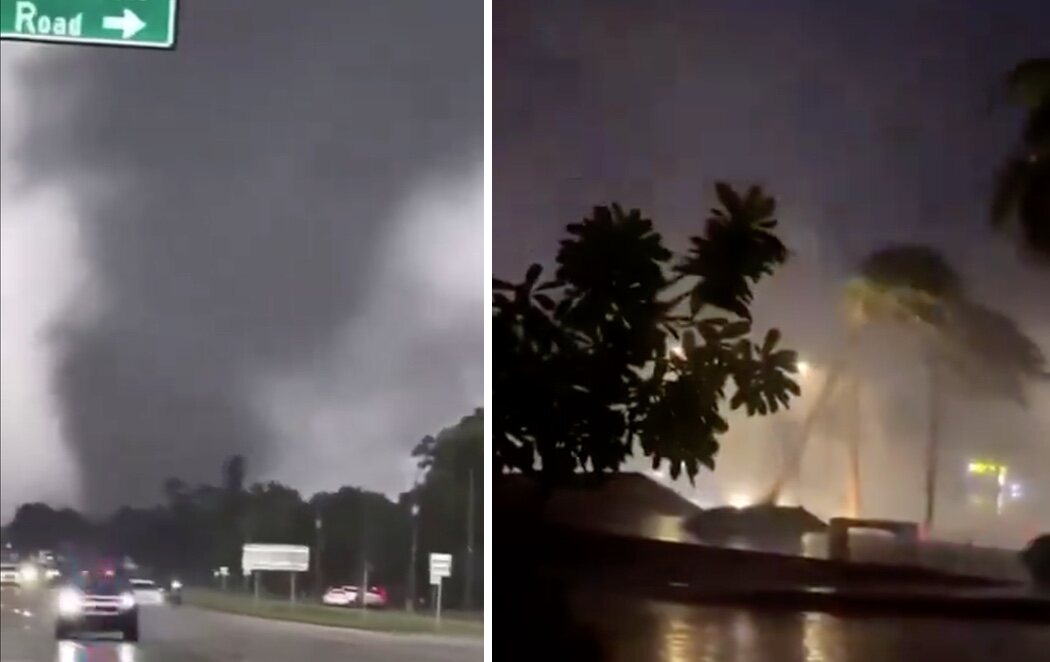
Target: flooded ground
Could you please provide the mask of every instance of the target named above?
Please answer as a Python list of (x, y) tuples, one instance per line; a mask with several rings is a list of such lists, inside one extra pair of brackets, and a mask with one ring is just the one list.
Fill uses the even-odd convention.
[(933, 660), (988, 662), (1026, 662), (1043, 659), (1050, 648), (1050, 626), (912, 618), (843, 618), (821, 614), (691, 606), (642, 600), (629, 597), (593, 593), (575, 595), (572, 600), (573, 617), (600, 642), (605, 662), (917, 662)]

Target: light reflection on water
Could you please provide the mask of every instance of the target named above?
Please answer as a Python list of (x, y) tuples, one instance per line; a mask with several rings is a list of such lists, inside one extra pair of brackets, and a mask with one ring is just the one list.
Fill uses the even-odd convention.
[(696, 648), (696, 641), (693, 635), (693, 628), (683, 620), (672, 618), (667, 621), (667, 630), (665, 635), (666, 647), (665, 659), (669, 662), (692, 662), (698, 659), (698, 654)]
[(950, 660), (954, 662), (977, 662), (1045, 659), (1045, 651), (1050, 649), (1050, 627), (1002, 622), (958, 622), (947, 620), (897, 617), (848, 618), (816, 613), (697, 606), (644, 600), (608, 594), (579, 593), (572, 596), (573, 612), (579, 624), (596, 635), (604, 652), (603, 662), (898, 662), (902, 660)]
[(804, 662), (833, 662), (828, 657), (825, 640), (829, 617), (821, 614), (806, 613), (803, 617), (803, 635), (802, 648)]

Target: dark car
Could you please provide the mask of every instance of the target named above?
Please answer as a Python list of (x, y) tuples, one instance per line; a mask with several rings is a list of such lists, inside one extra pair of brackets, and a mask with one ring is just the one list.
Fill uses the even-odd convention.
[(82, 571), (65, 583), (58, 593), (58, 611), (55, 626), (56, 639), (68, 639), (77, 634), (88, 633), (119, 632), (125, 641), (137, 642), (139, 638), (139, 614), (131, 583), (127, 577), (111, 569), (97, 572)]
[(167, 603), (174, 606), (180, 606), (183, 602), (183, 594), (182, 596), (183, 587), (182, 582), (177, 579), (172, 579), (170, 583), (170, 589), (167, 593)]

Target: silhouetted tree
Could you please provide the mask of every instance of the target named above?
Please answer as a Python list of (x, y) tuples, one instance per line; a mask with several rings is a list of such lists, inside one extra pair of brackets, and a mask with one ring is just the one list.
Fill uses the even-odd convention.
[(780, 332), (771, 329), (759, 343), (750, 340), (752, 287), (786, 261), (788, 251), (776, 236), (775, 201), (756, 186), (741, 195), (723, 183), (715, 187), (722, 208), (713, 209), (703, 234), (692, 238), (690, 251), (677, 259), (663, 244), (662, 237), (638, 210), (627, 211), (616, 205), (595, 208), (591, 217), (567, 227), (569, 236), (561, 242), (554, 279), (541, 283), (542, 267), (531, 265), (520, 285), (494, 280), (493, 321), (493, 389), (499, 396), (493, 423), (496, 470), (531, 473), (549, 484), (565, 481), (579, 472), (600, 474), (617, 470), (638, 448), (656, 467), (667, 461), (672, 476), (694, 479), (703, 465), (713, 469), (719, 436), (728, 428), (721, 407), (742, 408), (752, 415), (779, 411), (799, 389), (790, 376), (796, 371), (796, 354), (779, 348)]
[[(196, 583), (210, 583), (214, 569), (227, 565), (237, 577), (243, 541), (315, 545), (314, 517), (320, 515), (324, 525), (325, 548), (320, 560), (329, 584), (359, 584), (366, 559), (369, 565), (369, 583), (385, 585), (396, 596), (404, 585), (408, 563), (412, 504), (417, 498), (422, 510), (421, 574), (425, 572), (426, 556), (431, 551), (457, 554), (457, 579), (465, 572), (469, 475), (473, 471), (477, 480), (473, 509), (476, 540), (483, 540), (483, 416), (480, 410), (420, 446), (413, 455), (429, 471), (417, 494), (404, 495), (396, 502), (382, 494), (346, 486), (333, 493), (317, 493), (307, 502), (297, 490), (273, 481), (247, 485), (245, 458), (230, 457), (216, 474), (218, 485), (189, 485), (175, 476), (164, 481), (161, 487), (165, 502), (149, 508), (122, 507), (109, 517), (92, 522), (72, 510), (55, 510), (43, 504), (22, 505), (3, 534), (20, 550), (69, 549), (131, 556), (143, 567), (162, 577), (173, 576)], [(480, 606), (483, 549), (475, 552), (473, 606)], [(462, 598), (462, 581), (449, 584), (449, 605)], [(287, 591), (284, 577), (277, 577), (271, 589)]]
[[(483, 587), (480, 581), (484, 571), (484, 548), (483, 543), (484, 517), (484, 414), (480, 408), (457, 424), (443, 430), (435, 437), (427, 437), (413, 450), (420, 469), (425, 472), (422, 483), (416, 488), (421, 506), (419, 516), (419, 552), (416, 569), (417, 586), (425, 586), (426, 563), (429, 552), (452, 553), (454, 557), (454, 578), (444, 589), (447, 604), (473, 609), (482, 604)], [(403, 502), (410, 508), (412, 500), (404, 498)]]
[(1050, 266), (1050, 58), (1028, 60), (1018, 65), (1008, 77), (1009, 92), (1013, 100), (1024, 106), (1027, 112), (1026, 122), (1017, 146), (999, 170), (992, 205), (992, 219), (998, 225), (1015, 222), (1021, 231), (1022, 240), (1029, 250)]

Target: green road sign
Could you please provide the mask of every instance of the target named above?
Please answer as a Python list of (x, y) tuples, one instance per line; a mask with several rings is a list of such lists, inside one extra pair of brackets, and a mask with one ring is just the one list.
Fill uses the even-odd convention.
[(175, 41), (176, 10), (177, 0), (0, 0), (0, 39), (115, 45), (138, 47), (171, 48)]

